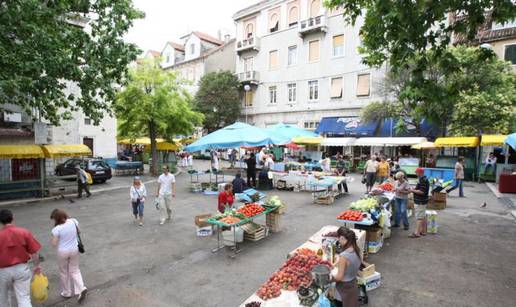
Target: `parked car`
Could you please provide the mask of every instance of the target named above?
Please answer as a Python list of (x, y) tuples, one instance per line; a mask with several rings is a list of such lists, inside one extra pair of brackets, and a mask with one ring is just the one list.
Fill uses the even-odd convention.
[(79, 165), (91, 175), (94, 182), (98, 182), (103, 183), (112, 178), (112, 173), (111, 169), (108, 165), (103, 159), (99, 158), (74, 158), (66, 160), (64, 163), (58, 165), (55, 170), (55, 173), (57, 176), (74, 175), (76, 174), (76, 166)]

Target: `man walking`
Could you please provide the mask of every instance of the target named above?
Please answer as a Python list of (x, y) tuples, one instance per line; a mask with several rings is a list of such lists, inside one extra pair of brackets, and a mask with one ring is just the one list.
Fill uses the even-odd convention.
[(171, 208), (172, 203), (172, 199), (176, 194), (176, 185), (175, 176), (169, 172), (169, 168), (166, 164), (163, 168), (163, 174), (160, 175), (158, 179), (158, 187), (157, 196), (159, 200), (160, 208), (160, 225), (164, 224), (166, 220), (170, 220), (172, 211)]
[(34, 264), (34, 273), (37, 274), (41, 272), (38, 251), (42, 248), (40, 244), (28, 230), (14, 225), (13, 213), (9, 210), (4, 209), (0, 211), (0, 222), (3, 226), (0, 232), (0, 306), (5, 307), (10, 307), (10, 289), (14, 289), (17, 302), (19, 307), (31, 307), (30, 290), (30, 283), (32, 278), (32, 274), (27, 263), (31, 256)]
[(427, 223), (426, 216), (426, 210), (429, 198), (428, 196), (430, 187), (429, 181), (424, 174), (424, 168), (417, 168), (415, 172), (418, 177), (418, 182), (415, 188), (410, 191), (414, 194), (415, 211), (414, 209), (416, 219), (417, 219), (415, 232), (409, 237), (414, 238), (418, 238), (423, 235), (426, 235), (426, 227)]
[(81, 165), (77, 165), (76, 168), (77, 172), (78, 190), (78, 198), (81, 198), (83, 190), (87, 193), (86, 197), (90, 197), (91, 195), (89, 188), (88, 178), (85, 170), (84, 170), (79, 166)]
[(457, 161), (455, 165), (454, 181), (454, 185), (446, 191), (448, 194), (452, 191), (458, 188), (459, 188), (459, 197), (464, 197), (463, 185), (464, 175), (464, 157), (460, 156)]

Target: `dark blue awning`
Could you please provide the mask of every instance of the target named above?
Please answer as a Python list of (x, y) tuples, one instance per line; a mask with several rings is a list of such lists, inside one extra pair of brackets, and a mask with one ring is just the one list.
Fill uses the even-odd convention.
[(373, 136), (377, 128), (378, 124), (377, 122), (365, 123), (361, 122), (360, 118), (356, 117), (325, 117), (321, 119), (318, 127), (315, 132), (319, 134), (342, 136)]
[(382, 121), (381, 127), (378, 134), (379, 137), (416, 137), (418, 136), (430, 138), (436, 138), (439, 134), (439, 129), (436, 125), (432, 124), (427, 120), (425, 119), (421, 121), (421, 134), (417, 133), (415, 126), (411, 125), (407, 125), (406, 131), (399, 133), (396, 132), (397, 119), (388, 118)]

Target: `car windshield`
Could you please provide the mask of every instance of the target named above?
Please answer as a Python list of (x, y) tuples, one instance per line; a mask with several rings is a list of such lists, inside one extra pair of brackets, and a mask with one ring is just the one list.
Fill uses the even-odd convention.
[(89, 161), (88, 166), (89, 169), (100, 169), (107, 168), (107, 164), (103, 161), (99, 160), (95, 160), (93, 161)]

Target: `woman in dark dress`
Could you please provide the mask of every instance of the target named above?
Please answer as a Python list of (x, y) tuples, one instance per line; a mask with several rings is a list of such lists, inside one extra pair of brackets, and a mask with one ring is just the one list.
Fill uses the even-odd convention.
[[(249, 158), (245, 160), (247, 167), (247, 186), (250, 187), (256, 187), (256, 158), (254, 153), (251, 153)], [(251, 181), (252, 179), (252, 183), (251, 185)]]

